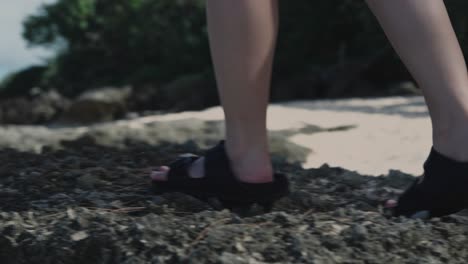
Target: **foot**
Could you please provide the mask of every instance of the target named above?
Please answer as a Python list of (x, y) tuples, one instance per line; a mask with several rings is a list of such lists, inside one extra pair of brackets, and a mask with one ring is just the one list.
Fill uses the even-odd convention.
[(410, 187), (399, 197), (398, 201), (394, 200), (387, 201), (385, 207), (392, 210), (395, 216), (401, 215), (413, 218), (421, 218), (438, 217), (450, 214), (455, 213), (468, 207), (468, 172), (468, 162), (464, 162), (458, 161), (453, 158), (441, 153), (433, 148), (429, 156), (424, 165), (424, 176), (416, 179)]
[[(243, 155), (236, 155), (238, 158), (230, 158), (235, 155), (230, 155), (229, 146), (226, 144), (226, 149), (231, 165), (231, 167), (236, 178), (243, 182), (252, 183), (265, 183), (273, 181), (273, 171), (271, 161), (267, 151), (258, 151), (252, 148), (247, 151), (240, 151), (236, 150), (236, 153), (246, 153)], [(189, 176), (193, 178), (202, 178), (205, 174), (204, 162), (205, 158), (204, 157), (200, 157), (189, 166), (188, 171)], [(170, 168), (163, 165), (151, 172), (151, 177), (153, 181), (166, 181)], [(182, 155), (192, 155), (188, 153)]]

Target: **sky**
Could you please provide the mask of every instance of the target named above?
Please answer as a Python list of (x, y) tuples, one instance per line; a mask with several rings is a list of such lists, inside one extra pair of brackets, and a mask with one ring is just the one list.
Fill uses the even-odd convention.
[(41, 4), (54, 2), (56, 0), (0, 0), (0, 35), (2, 38), (0, 42), (0, 79), (10, 72), (23, 68), (36, 63), (41, 63), (41, 61), (53, 52), (37, 48), (32, 49), (27, 47), (26, 43), (22, 38), (22, 22), (25, 17), (36, 12)]

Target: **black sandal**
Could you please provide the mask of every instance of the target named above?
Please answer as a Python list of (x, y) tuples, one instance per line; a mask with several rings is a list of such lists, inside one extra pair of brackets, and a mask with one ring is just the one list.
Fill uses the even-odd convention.
[(458, 162), (447, 157), (432, 148), (429, 156), (424, 164), (424, 175), (414, 181), (412, 185), (399, 197), (397, 205), (393, 208), (394, 216), (405, 216), (413, 218), (421, 218), (440, 217), (458, 212), (468, 207), (468, 162)]
[(217, 145), (207, 150), (204, 156), (205, 175), (201, 178), (193, 178), (188, 175), (187, 169), (189, 165), (200, 157), (197, 155), (182, 155), (169, 165), (170, 169), (167, 181), (153, 181), (153, 191), (158, 194), (169, 192), (180, 192), (194, 196), (200, 199), (205, 200), (212, 198), (217, 198), (224, 207), (231, 209), (239, 207), (247, 207), (256, 203), (261, 206), (267, 211), (271, 210), (273, 203), (277, 200), (289, 194), (289, 183), (287, 178), (284, 174), (278, 173), (274, 173), (274, 181), (267, 183), (250, 183), (242, 182), (236, 179), (232, 171), (228, 157), (225, 150), (225, 141), (221, 140)]

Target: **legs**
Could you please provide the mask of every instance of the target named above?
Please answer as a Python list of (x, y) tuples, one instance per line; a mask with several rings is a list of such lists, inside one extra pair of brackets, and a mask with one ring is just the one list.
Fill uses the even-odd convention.
[[(266, 116), (269, 94), (272, 65), (278, 25), (278, 0), (207, 0), (207, 7), (208, 26), (212, 58), (214, 64), (220, 99), (225, 114), (226, 134), (226, 147), (235, 174), (241, 181), (256, 183), (272, 181), (272, 167), (269, 155), (268, 142), (266, 126)], [(203, 177), (203, 158), (199, 158), (189, 171), (193, 177)], [(164, 180), (168, 169), (165, 165), (160, 171), (153, 172), (153, 180)]]
[(442, 0), (367, 0), (370, 7), (378, 19), (392, 44), (414, 77), (422, 88), (428, 105), (433, 125), (433, 140), (434, 148), (446, 155), (458, 161), (468, 161), (468, 76), (465, 61)]
[[(268, 102), (272, 63), (277, 31), (277, 0), (207, 0), (208, 25), (211, 48), (221, 102), (224, 110), (226, 122), (226, 146), (234, 172), (240, 180), (253, 183), (268, 182), (272, 180), (272, 169), (268, 151), (266, 127), (266, 110)], [(466, 66), (449, 20), (442, 0), (366, 0), (379, 20), (391, 42), (423, 90), (428, 104), (433, 125), (434, 148), (451, 159), (468, 162), (468, 90), (468, 79)], [(191, 177), (203, 177), (203, 158), (199, 158), (189, 170)], [(151, 174), (154, 180), (164, 180), (168, 171), (167, 166)], [(450, 191), (448, 183), (439, 193), (449, 197)]]

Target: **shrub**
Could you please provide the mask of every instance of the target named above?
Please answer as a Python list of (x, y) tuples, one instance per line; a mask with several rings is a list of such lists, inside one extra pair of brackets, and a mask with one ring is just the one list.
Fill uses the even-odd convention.
[[(165, 83), (170, 83), (182, 76), (200, 76), (211, 70), (211, 65), (205, 21), (204, 0), (59, 0), (54, 3), (45, 5), (35, 14), (27, 18), (24, 23), (24, 37), (31, 45), (51, 47), (59, 51), (47, 67), (18, 82), (29, 82), (29, 84), (12, 86), (31, 87), (31, 82), (40, 81), (41, 85), (57, 88), (67, 95), (75, 95), (86, 89), (109, 85), (120, 86), (126, 85), (158, 87)], [(291, 2), (281, 1), (280, 31), (275, 62), (272, 97), (276, 99), (312, 98), (332, 96), (369, 95), (372, 86), (385, 88), (385, 83), (406, 80), (410, 78), (399, 59), (391, 48), (376, 20), (363, 1), (349, 0), (326, 0), (320, 1), (296, 0)], [(468, 19), (466, 15), (468, 4), (467, 0), (446, 0), (452, 19), (464, 51), (468, 52)], [(212, 75), (205, 75), (209, 84), (214, 81)], [(8, 88), (21, 94), (24, 88)], [(288, 95), (284, 91), (284, 86), (288, 86)], [(167, 103), (173, 106), (174, 102)]]

